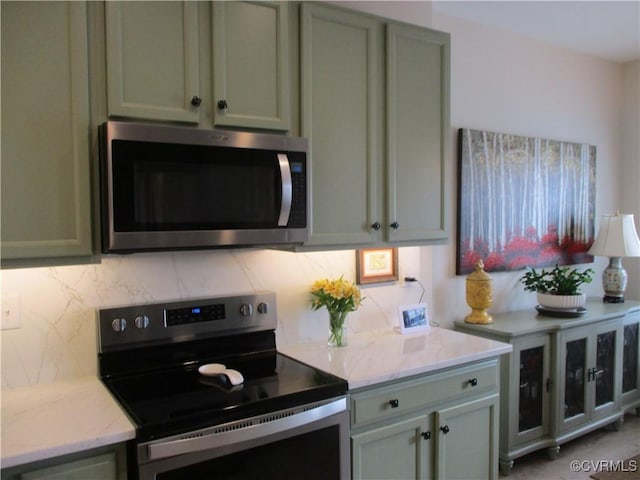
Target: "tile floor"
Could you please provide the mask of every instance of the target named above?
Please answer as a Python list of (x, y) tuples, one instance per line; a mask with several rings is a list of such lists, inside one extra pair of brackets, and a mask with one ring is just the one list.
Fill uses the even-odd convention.
[[(593, 471), (572, 472), (571, 462), (575, 460), (580, 461), (614, 461), (626, 459), (640, 452), (640, 417), (632, 411), (626, 414), (623, 425), (620, 430), (616, 432), (610, 427), (606, 427), (561, 445), (558, 457), (554, 460), (548, 460), (545, 450), (532, 453), (516, 460), (511, 474), (507, 477), (500, 476), (502, 479), (515, 480), (588, 480)], [(640, 480), (640, 471), (637, 478)]]

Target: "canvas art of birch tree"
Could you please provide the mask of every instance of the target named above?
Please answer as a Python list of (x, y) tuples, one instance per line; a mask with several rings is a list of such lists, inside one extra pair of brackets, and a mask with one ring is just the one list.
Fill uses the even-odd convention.
[(589, 145), (461, 128), (459, 132), (459, 187), (457, 274), (470, 273), (481, 258), (487, 271), (519, 270), (528, 267), (539, 267), (593, 262), (593, 256), (586, 254), (594, 239), (595, 179), (596, 147)]

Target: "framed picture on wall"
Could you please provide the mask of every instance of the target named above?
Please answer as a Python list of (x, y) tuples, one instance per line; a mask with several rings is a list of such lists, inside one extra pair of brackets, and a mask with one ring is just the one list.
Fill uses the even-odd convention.
[(397, 263), (398, 252), (398, 248), (372, 248), (368, 249), (358, 249), (356, 252), (356, 283), (362, 285), (386, 282), (394, 281), (398, 281), (398, 261)]
[(456, 274), (463, 275), (473, 271), (478, 261), (482, 259), (487, 272), (520, 270), (525, 268), (590, 263), (594, 259), (588, 252), (594, 238), (596, 147), (592, 145), (470, 129), (460, 129), (458, 140), (459, 177), (458, 182), (458, 228)]

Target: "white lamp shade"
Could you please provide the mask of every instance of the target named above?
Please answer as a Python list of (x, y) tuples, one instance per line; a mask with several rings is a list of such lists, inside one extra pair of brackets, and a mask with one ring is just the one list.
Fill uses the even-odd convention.
[(640, 256), (640, 240), (637, 233), (634, 222), (633, 214), (618, 214), (614, 215), (603, 215), (599, 231), (595, 240), (588, 253), (595, 255), (611, 257), (635, 257)]

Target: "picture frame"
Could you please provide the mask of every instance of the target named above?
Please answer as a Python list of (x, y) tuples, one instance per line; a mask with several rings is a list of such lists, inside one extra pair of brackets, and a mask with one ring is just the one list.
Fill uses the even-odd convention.
[(456, 275), (472, 273), (481, 258), (486, 272), (516, 271), (531, 267), (539, 268), (556, 265), (569, 265), (593, 262), (593, 256), (587, 253), (595, 238), (596, 152), (595, 145), (466, 128), (458, 130), (458, 191)]
[(429, 316), (426, 303), (420, 303), (416, 304), (406, 305), (399, 307), (399, 314), (400, 332), (404, 334), (428, 330), (430, 327)]
[(364, 285), (394, 281), (398, 281), (398, 249), (394, 247), (388, 248), (376, 248), (358, 249), (356, 252), (356, 283), (359, 285)]

